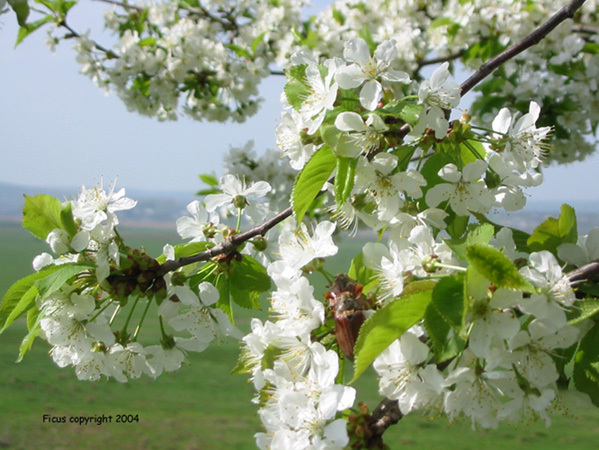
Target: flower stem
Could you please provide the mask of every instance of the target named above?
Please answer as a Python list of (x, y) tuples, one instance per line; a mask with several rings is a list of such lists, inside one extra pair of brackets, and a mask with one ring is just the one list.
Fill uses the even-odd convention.
[(133, 340), (136, 340), (143, 323), (145, 319), (147, 313), (152, 302), (148, 300), (146, 307), (143, 312), (142, 316), (133, 336)]
[[(101, 314), (113, 303), (114, 299), (110, 299), (106, 304), (106, 305), (101, 308), (88, 322), (92, 322)], [(111, 317), (111, 321), (112, 323), (112, 319)]]
[(434, 267), (439, 268), (445, 268), (458, 271), (461, 272), (466, 272), (467, 270), (468, 269), (460, 266), (459, 266), (447, 264), (436, 262), (434, 262)]
[(242, 208), (238, 208), (238, 213), (237, 222), (235, 230), (237, 232), (239, 232), (241, 228), (241, 222), (242, 212)]
[(120, 303), (115, 310), (113, 314), (110, 319), (109, 324), (109, 325), (113, 325), (112, 324), (116, 318), (117, 315), (121, 308), (121, 307)]
[(139, 295), (135, 300), (132, 306), (128, 316), (123, 327), (122, 332), (122, 336), (126, 336), (127, 328), (132, 317), (134, 311), (139, 301)]

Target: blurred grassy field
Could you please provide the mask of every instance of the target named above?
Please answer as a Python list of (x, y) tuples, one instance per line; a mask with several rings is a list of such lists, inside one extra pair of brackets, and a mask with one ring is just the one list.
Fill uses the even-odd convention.
[[(255, 449), (253, 434), (261, 430), (255, 407), (250, 401), (254, 391), (245, 376), (229, 374), (237, 358), (238, 342), (214, 345), (203, 353), (190, 355), (190, 365), (173, 374), (166, 374), (155, 380), (146, 377), (123, 384), (113, 381), (91, 383), (78, 381), (72, 369), (59, 369), (48, 355), (48, 345), (38, 340), (23, 362), (15, 364), (19, 344), (25, 333), (25, 325), (19, 322), (0, 335), (0, 448), (23, 449), (47, 448), (52, 449), (217, 449)], [(386, 433), (386, 441), (391, 448), (500, 449), (599, 449), (599, 410), (583, 411), (578, 417), (556, 416), (552, 428), (547, 428), (541, 423), (526, 424), (517, 428), (508, 427), (489, 431), (472, 431), (468, 422), (458, 422), (449, 426), (445, 420), (432, 421), (418, 416), (408, 416)], [(46, 250), (46, 246), (16, 225), (0, 223), (0, 291), (2, 295), (13, 281), (31, 272), (31, 261), (36, 254)], [(133, 245), (144, 245), (153, 256), (160, 254), (164, 242), (178, 242), (175, 233), (161, 230), (122, 231), (122, 235)], [(79, 425), (72, 423), (43, 423), (44, 414), (69, 417), (113, 415), (112, 423)], [(372, 409), (378, 402), (375, 376), (368, 372), (357, 383), (360, 400), (365, 400)], [(350, 241), (332, 263), (331, 272), (342, 270), (360, 247), (360, 241)], [(115, 423), (117, 413), (138, 415), (139, 423)], [(249, 329), (249, 314), (241, 310), (237, 325), (245, 330)], [(324, 291), (322, 283), (317, 296)]]

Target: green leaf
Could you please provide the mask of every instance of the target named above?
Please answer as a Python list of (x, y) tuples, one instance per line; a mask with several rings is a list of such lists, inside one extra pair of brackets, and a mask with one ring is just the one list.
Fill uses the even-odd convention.
[(154, 37), (146, 37), (148, 38), (141, 39), (137, 44), (138, 46), (143, 47), (151, 47), (155, 45), (157, 41), (158, 40)]
[(63, 228), (61, 217), (61, 203), (58, 199), (46, 194), (41, 194), (31, 197), (24, 194), (25, 202), (23, 213), (23, 227), (27, 229), (40, 239), (45, 240), (50, 232), (57, 228)]
[(430, 27), (433, 28), (437, 28), (439, 27), (452, 25), (455, 23), (451, 18), (447, 17), (444, 17), (440, 16), (442, 17), (437, 17), (431, 22)]
[(576, 301), (572, 310), (568, 314), (568, 324), (575, 325), (598, 314), (599, 312), (599, 299), (595, 298), (587, 298)]
[(344, 204), (351, 193), (354, 186), (356, 169), (358, 162), (358, 158), (338, 158), (337, 161), (334, 186), (335, 190), (335, 197), (337, 205), (340, 206)]
[(345, 17), (339, 10), (334, 7), (333, 6), (332, 12), (333, 18), (337, 21), (339, 25), (344, 25), (345, 23), (346, 18)]
[(464, 304), (465, 300), (463, 280), (458, 276), (449, 276), (443, 278), (438, 282), (433, 290), (431, 304), (435, 306), (444, 319), (458, 332), (462, 330), (463, 326), (463, 321), (465, 310)]
[(595, 323), (594, 327), (590, 329), (580, 343), (578, 351), (576, 352), (574, 361), (573, 378), (574, 384), (577, 390), (587, 394), (595, 405), (599, 407), (599, 326)]
[(395, 340), (399, 338), (406, 331), (423, 318), (427, 307), (432, 300), (432, 290), (428, 290), (401, 297), (378, 310), (362, 325), (354, 351), (355, 355), (354, 374), (352, 382), (356, 380), (376, 358), (382, 352)]
[(198, 196), (204, 196), (214, 194), (218, 194), (222, 192), (220, 189), (211, 188), (209, 189), (204, 189), (197, 191), (195, 195)]
[(469, 245), (476, 243), (488, 244), (493, 237), (495, 232), (494, 227), (490, 224), (478, 224), (471, 226), (466, 236), (460, 239), (447, 239), (445, 242), (459, 259), (463, 260), (467, 260), (466, 249)]
[(48, 15), (43, 18), (33, 22), (25, 24), (24, 26), (21, 26), (18, 32), (15, 47), (17, 47), (25, 38), (45, 24), (53, 21), (54, 19), (53, 15)]
[(35, 286), (31, 286), (27, 291), (21, 298), (14, 308), (10, 313), (3, 325), (2, 331), (12, 324), (13, 322), (35, 305), (35, 301), (38, 295), (38, 290)]
[(70, 202), (67, 202), (65, 206), (61, 209), (60, 216), (62, 224), (62, 228), (67, 231), (67, 232), (71, 238), (77, 234), (78, 228), (75, 222), (72, 211), (72, 206)]
[(19, 349), (19, 355), (16, 362), (21, 362), (27, 351), (31, 349), (34, 341), (38, 334), (41, 327), (40, 324), (42, 316), (37, 308), (33, 308), (29, 310), (27, 320), (27, 324), (29, 332), (25, 337), (22, 342)]
[(256, 51), (258, 47), (263, 41), (266, 34), (266, 31), (265, 31), (254, 38), (251, 44), (251, 50), (253, 55), (256, 55)]
[(413, 102), (403, 101), (388, 103), (376, 112), (382, 115), (397, 117), (410, 125), (415, 126), (419, 120), (420, 114), (423, 108), (423, 105), (419, 105)]
[(469, 221), (470, 217), (468, 216), (452, 215), (454, 216), (450, 215), (450, 219), (448, 219), (448, 224), (446, 230), (450, 236), (454, 239), (459, 239), (463, 236), (466, 231)]
[[(175, 251), (175, 259), (183, 257), (192, 256), (199, 253), (203, 252), (213, 247), (215, 243), (206, 241), (197, 242), (187, 243), (178, 244), (173, 247)], [(166, 261), (166, 256), (163, 254), (156, 259), (161, 264)]]
[(450, 335), (451, 327), (443, 317), (436, 306), (431, 302), (426, 309), (424, 320), (424, 324), (431, 339), (433, 344), (432, 348), (435, 358), (435, 363), (441, 363), (455, 356), (465, 348), (466, 341), (456, 334)]
[(287, 80), (284, 90), (285, 94), (290, 105), (299, 112), (304, 99), (308, 97), (310, 93), (310, 87), (305, 83), (306, 77), (305, 73), (306, 71), (307, 65), (298, 65), (296, 66), (292, 66), (285, 72)]
[(564, 243), (577, 243), (577, 224), (575, 212), (573, 208), (566, 204), (561, 205), (561, 212), (558, 218), (549, 217), (534, 230), (527, 242), (530, 251), (535, 252), (546, 250), (557, 255), (557, 247)]
[(375, 50), (378, 44), (374, 41), (370, 28), (366, 25), (364, 25), (362, 29), (358, 32), (358, 36), (364, 40), (367, 44), (369, 48), (371, 55)]
[(35, 284), (39, 292), (40, 298), (46, 298), (53, 293), (60, 289), (68, 280), (84, 271), (91, 269), (91, 265), (72, 263), (68, 263), (57, 266), (57, 269), (50, 274), (43, 278), (36, 280)]
[[(433, 348), (436, 362), (440, 363), (456, 355), (465, 346), (465, 341), (459, 336), (463, 330), (463, 320), (465, 312), (464, 302), (465, 300), (463, 280), (461, 276), (450, 276), (442, 279), (435, 285), (432, 294), (432, 299), (427, 308), (425, 315), (425, 325), (433, 342)], [(456, 331), (450, 339), (450, 332), (452, 328)]]
[(496, 234), (503, 228), (509, 228), (512, 232), (513, 239), (515, 244), (518, 251), (528, 253), (528, 247), (527, 242), (530, 236), (529, 234), (523, 231), (509, 227), (506, 227), (493, 222), (487, 218), (484, 214), (476, 213), (471, 213), (481, 224), (483, 223), (492, 225), (494, 228), (494, 234)]
[(467, 247), (466, 252), (468, 261), (486, 278), (497, 287), (504, 288), (514, 289), (529, 293), (534, 291), (534, 287), (519, 273), (517, 268), (513, 262), (498, 249), (489, 245), (480, 243), (475, 243)]
[(439, 171), (449, 163), (454, 163), (454, 160), (448, 155), (444, 153), (434, 153), (431, 157), (427, 158), (422, 168), (421, 173), (427, 182), (427, 185), (422, 188), (423, 194), (422, 199), (424, 199), (429, 189), (438, 184), (447, 182), (438, 175)]
[(218, 186), (219, 185), (219, 181), (217, 177), (215, 175), (211, 174), (200, 174), (199, 177), (201, 181), (207, 184), (212, 187)]
[(248, 59), (252, 58), (251, 54), (243, 47), (239, 45), (235, 44), (227, 44), (229, 45), (225, 45), (225, 47), (235, 52), (237, 56)]
[[(233, 323), (233, 315), (232, 304), (235, 303), (240, 306), (247, 309), (261, 309), (260, 300), (261, 294), (269, 290), (271, 286), (270, 278), (265, 269), (261, 264), (251, 257), (247, 255), (243, 255), (240, 261), (234, 259), (228, 263), (227, 273), (223, 271), (216, 272), (209, 270), (206, 276), (201, 280), (206, 280), (212, 282), (219, 291), (220, 297), (217, 306), (227, 313)], [(200, 278), (194, 277), (194, 281)]]
[(292, 204), (297, 223), (300, 224), (306, 212), (320, 191), (331, 175), (335, 168), (337, 160), (329, 146), (325, 145), (315, 152), (297, 177), (294, 186), (292, 194)]
[(13, 311), (17, 308), (22, 308), (23, 304), (21, 301), (25, 295), (32, 295), (28, 292), (34, 287), (36, 281), (45, 278), (60, 268), (57, 266), (50, 266), (17, 281), (10, 287), (4, 296), (0, 305), (0, 332), (7, 328), (11, 324), (7, 321), (12, 317), (12, 321), (17, 318), (12, 316), (14, 316)]
[(244, 254), (241, 261), (232, 261), (231, 266), (232, 269), (228, 277), (230, 294), (233, 301), (241, 307), (252, 309), (261, 309), (259, 298), (261, 294), (269, 290), (271, 286), (271, 282), (266, 270), (261, 264), (251, 257)]
[(371, 282), (376, 276), (375, 272), (371, 269), (364, 265), (363, 260), (363, 253), (361, 252), (354, 258), (353, 258), (348, 272), (348, 276), (356, 281), (360, 284), (365, 286)]
[(484, 147), (481, 142), (473, 139), (471, 139), (460, 143), (459, 146), (463, 166), (476, 161), (480, 159), (483, 160), (485, 159), (486, 151)]
[(29, 7), (27, 0), (8, 0), (8, 3), (15, 13), (16, 15), (18, 24), (22, 27), (26, 27), (26, 22), (30, 12)]
[(66, 15), (71, 8), (76, 4), (77, 4), (77, 1), (73, 0), (69, 1), (60, 1), (60, 13), (61, 11), (63, 15)]

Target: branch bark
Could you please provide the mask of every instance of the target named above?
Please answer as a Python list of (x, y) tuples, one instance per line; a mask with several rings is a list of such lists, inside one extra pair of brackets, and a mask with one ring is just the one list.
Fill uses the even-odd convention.
[(469, 78), (461, 85), (463, 96), (501, 65), (539, 42), (561, 23), (567, 19), (573, 17), (575, 12), (579, 9), (586, 0), (573, 0), (547, 21), (535, 30), (528, 36), (518, 43), (514, 45), (484, 64)]
[(272, 228), (287, 218), (292, 215), (292, 208), (291, 206), (262, 224), (242, 233), (234, 235), (226, 240), (221, 244), (217, 245), (209, 250), (187, 257), (182, 257), (175, 260), (169, 260), (162, 264), (159, 274), (163, 275), (167, 273), (178, 269), (186, 265), (208, 260), (216, 256), (223, 254), (229, 254), (242, 244), (252, 238), (258, 236), (263, 236)]

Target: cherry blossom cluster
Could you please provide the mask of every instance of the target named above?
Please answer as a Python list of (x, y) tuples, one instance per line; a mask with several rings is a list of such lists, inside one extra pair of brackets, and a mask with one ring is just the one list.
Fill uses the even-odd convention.
[[(449, 79), (448, 63), (444, 63), (435, 70), (431, 77), (412, 89), (418, 93), (410, 96), (410, 80), (407, 74), (394, 68), (398, 62), (395, 40), (385, 41), (371, 53), (364, 39), (352, 39), (345, 44), (344, 58), (327, 59), (321, 64), (301, 53), (292, 58), (295, 68), (305, 71), (305, 91), (298, 96), (302, 104), (288, 104), (277, 131), (277, 144), (294, 169), (303, 169), (314, 153), (329, 145), (337, 158), (353, 158), (356, 162), (354, 185), (348, 199), (337, 208), (346, 226), (354, 227), (359, 219), (375, 230), (392, 226), (402, 235), (410, 232), (406, 224), (426, 224), (442, 228), (448, 211), (436, 207), (446, 202), (455, 215), (466, 216), (471, 212), (486, 214), (494, 207), (514, 211), (524, 208), (526, 200), (523, 188), (538, 186), (542, 181), (542, 175), (536, 171), (545, 155), (546, 141), (551, 129), (547, 127), (536, 128), (540, 106), (532, 101), (526, 114), (512, 113), (504, 107), (493, 121), (493, 133), (487, 135), (469, 134), (469, 138), (459, 137), (460, 130), (472, 132), (467, 115), (450, 125), (444, 112), (460, 105), (460, 87)], [(389, 107), (403, 103), (419, 109), (410, 133), (413, 139), (403, 147), (405, 155), (392, 150), (394, 137), (400, 133), (386, 118), (393, 115)], [(440, 141), (450, 132), (449, 138), (462, 139), (465, 150), (456, 157), (445, 152), (432, 153), (428, 129)], [(433, 186), (423, 175), (427, 158), (446, 162), (436, 170), (440, 182)], [(357, 110), (345, 110), (343, 105), (353, 93)], [(410, 97), (418, 98), (410, 103)]]
[(302, 268), (319, 258), (324, 258), (336, 254), (338, 249), (331, 238), (335, 228), (333, 223), (324, 221), (318, 224), (311, 235), (304, 225), (297, 231), (282, 231), (279, 238), (279, 258), (268, 265), (267, 270), (276, 287), (271, 297), (271, 312), (275, 321), (262, 322), (255, 318), (252, 322), (252, 332), (243, 338), (245, 345), (242, 355), (242, 364), (246, 372), (251, 373), (254, 386), (260, 392), (255, 401), (260, 404), (259, 415), (267, 432), (256, 434), (258, 448), (342, 448), (349, 443), (345, 420), (338, 417), (337, 413), (351, 407), (354, 403), (355, 389), (336, 383), (339, 373), (339, 356), (334, 350), (328, 349), (312, 337), (314, 331), (323, 325), (325, 320), (325, 305), (314, 297), (314, 289), (302, 272)]
[(182, 113), (199, 120), (220, 121), (233, 120), (239, 122), (256, 112), (260, 101), (257, 87), (261, 80), (270, 75), (269, 65), (291, 44), (292, 29), (298, 26), (304, 0), (268, 2), (253, 1), (223, 2), (209, 0), (196, 7), (175, 1), (126, 3), (105, 13), (105, 26), (117, 35), (117, 40), (111, 50), (101, 52), (88, 35), (80, 35), (75, 46), (82, 71), (101, 87), (115, 91), (129, 109), (144, 115), (155, 116), (162, 120), (172, 120)]
[[(543, 251), (530, 254), (527, 265), (520, 269), (520, 274), (535, 287), (534, 293), (529, 295), (515, 289), (497, 288), (471, 266), (466, 273), (466, 295), (470, 303), (465, 323), (467, 346), (447, 364), (439, 365), (433, 361), (433, 343), (424, 324), (413, 327), (378, 356), (373, 365), (379, 376), (379, 393), (398, 402), (403, 415), (418, 410), (424, 410), (436, 414), (443, 412), (452, 420), (462, 415), (484, 428), (496, 428), (501, 421), (516, 422), (541, 419), (550, 424), (549, 413), (565, 405), (566, 401), (556, 385), (559, 375), (554, 355), (574, 344), (590, 327), (589, 321), (573, 326), (568, 324), (566, 313), (572, 310), (575, 299), (573, 288), (553, 254)], [(415, 227), (407, 242), (392, 240), (387, 247), (382, 244), (367, 244), (363, 254), (378, 276), (383, 299), (388, 295), (399, 296), (403, 288), (402, 281), (426, 273), (456, 274), (464, 270), (445, 244), (436, 244), (426, 231)], [(504, 228), (497, 236), (496, 245), (502, 245), (502, 250), (514, 259), (522, 256), (517, 252), (509, 229)], [(397, 247), (402, 245), (406, 248), (398, 252)], [(577, 251), (567, 248), (573, 254)]]
[[(120, 41), (111, 51), (74, 32), (83, 68), (98, 84), (115, 89), (133, 110), (173, 120), (181, 108), (195, 118), (239, 121), (256, 110), (258, 82), (270, 72), (270, 63), (290, 60), (285, 68), (284, 111), (275, 133), (278, 149), (258, 157), (250, 144), (227, 154), (225, 176), (201, 175), (209, 186), (175, 224), (183, 243), (165, 245), (158, 259), (126, 246), (117, 229), (117, 212), (135, 207), (123, 189), (82, 188), (79, 197), (63, 203), (46, 195), (26, 199), (24, 226), (49, 244), (52, 251), (34, 258), (36, 273), (14, 284), (0, 306), (3, 329), (26, 312), (30, 343), (38, 333), (52, 345), (51, 354), (58, 366), (73, 366), (80, 379), (155, 377), (180, 368), (189, 351), (201, 352), (214, 341), (229, 337), (241, 339), (243, 347), (235, 372), (250, 374), (264, 431), (255, 435), (258, 448), (324, 448), (369, 447), (373, 425), (367, 412), (358, 419), (365, 429), (347, 425), (357, 392), (345, 384), (344, 362), (353, 361), (355, 379), (371, 364), (379, 375), (379, 393), (396, 404), (402, 416), (417, 411), (468, 418), (474, 427), (495, 428), (499, 423), (541, 419), (549, 426), (549, 414), (570, 400), (560, 389), (569, 384), (578, 400), (599, 402), (596, 380), (597, 291), (585, 271), (599, 260), (599, 228), (579, 237), (574, 209), (564, 204), (559, 218), (548, 218), (531, 234), (494, 224), (485, 216), (496, 209), (515, 212), (526, 205), (525, 190), (542, 183), (540, 168), (551, 152), (549, 142), (578, 142), (591, 133), (597, 87), (591, 78), (599, 49), (596, 32), (571, 33), (573, 24), (564, 22), (543, 46), (509, 61), (484, 90), (501, 100), (490, 104), (488, 95), (474, 101), (475, 119), (465, 110), (455, 119), (465, 88), (452, 81), (449, 61), (461, 57), (466, 65), (476, 65), (527, 35), (558, 7), (552, 2), (384, 1), (375, 9), (360, 1), (336, 1), (315, 20), (299, 24), (301, 1), (175, 2), (121, 5), (124, 13), (110, 12), (105, 19)], [(361, 227), (378, 234), (336, 277), (325, 271), (325, 261), (339, 252), (334, 238), (346, 229), (354, 236)], [(259, 309), (261, 295), (269, 292), (269, 320), (251, 319), (251, 332), (244, 336), (232, 323), (235, 306)], [(584, 24), (596, 21), (596, 3), (590, 0), (575, 18)], [(150, 320), (160, 332), (160, 342), (145, 346), (142, 330)], [(315, 293), (313, 271), (326, 277), (330, 290), (320, 299)], [(428, 78), (418, 73), (433, 51), (442, 57)], [(579, 103), (582, 114), (571, 114), (571, 101)]]
[[(69, 265), (74, 267), (74, 278), (65, 277), (62, 285), (38, 297), (39, 322), (42, 335), (52, 346), (50, 353), (59, 367), (72, 366), (81, 380), (97, 380), (104, 376), (123, 382), (130, 378), (138, 378), (144, 373), (153, 377), (179, 369), (185, 360), (187, 351), (202, 352), (215, 338), (222, 339), (228, 336), (239, 338), (243, 335), (231, 323), (228, 316), (215, 305), (219, 299), (219, 292), (209, 281), (200, 282), (193, 290), (188, 278), (180, 272), (161, 274), (159, 262), (139, 251), (125, 246), (116, 229), (118, 222), (116, 212), (133, 208), (137, 203), (126, 197), (124, 188), (115, 193), (113, 184), (107, 193), (101, 186), (88, 189), (83, 186), (78, 197), (62, 207), (70, 209), (76, 230), (70, 233), (62, 227), (49, 232), (46, 240), (55, 254), (43, 253), (34, 259), (33, 266), (41, 275), (55, 266), (67, 270)], [(192, 242), (206, 241), (212, 236), (217, 243), (226, 227), (219, 226), (218, 214), (208, 212), (196, 201), (187, 206), (190, 216), (180, 218), (177, 222), (177, 229), (181, 237)], [(141, 345), (139, 333), (152, 302), (158, 303), (158, 318), (162, 334), (159, 345)], [(136, 308), (142, 316), (135, 331), (131, 332), (131, 319)], [(165, 245), (163, 260), (175, 259), (174, 246)], [(212, 204), (213, 208), (219, 207), (219, 199), (215, 198)], [(165, 333), (165, 327), (170, 327), (171, 334)]]
[[(565, 2), (543, 0), (532, 3), (525, 1), (498, 2), (489, 0), (465, 1), (458, 0), (421, 2), (392, 0), (382, 2), (373, 8), (358, 0), (336, 1), (316, 17), (311, 31), (319, 36), (321, 44), (315, 50), (320, 54), (330, 57), (342, 55), (347, 40), (368, 34), (372, 42), (380, 43), (391, 38), (396, 41), (397, 55), (405, 72), (416, 76), (431, 55), (460, 60), (467, 68), (475, 69), (495, 54), (525, 37), (543, 20), (564, 6)], [(597, 2), (592, 0), (582, 6), (574, 21), (566, 21), (544, 39), (542, 45), (533, 47), (526, 52), (507, 62), (498, 78), (485, 89), (485, 96), (476, 99), (473, 111), (482, 123), (490, 122), (489, 112), (495, 112), (503, 106), (523, 107), (521, 98), (533, 99), (552, 115), (543, 122), (555, 124), (559, 131), (552, 142), (556, 150), (550, 154), (551, 160), (568, 161), (583, 159), (594, 150), (594, 127), (589, 118), (597, 116), (597, 84), (592, 81), (599, 60), (596, 49), (599, 42)], [(488, 38), (487, 45), (481, 41), (481, 36)]]

